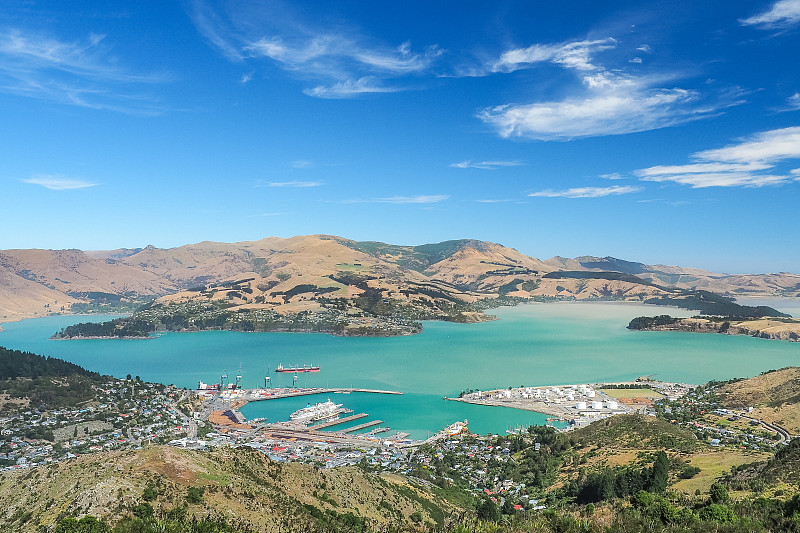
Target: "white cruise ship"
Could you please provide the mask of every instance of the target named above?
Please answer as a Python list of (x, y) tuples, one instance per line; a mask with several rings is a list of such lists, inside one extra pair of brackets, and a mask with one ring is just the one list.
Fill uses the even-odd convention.
[(342, 404), (334, 404), (329, 398), (326, 402), (308, 406), (294, 412), (290, 415), (290, 419), (295, 422), (308, 423), (327, 418), (337, 414), (342, 406)]

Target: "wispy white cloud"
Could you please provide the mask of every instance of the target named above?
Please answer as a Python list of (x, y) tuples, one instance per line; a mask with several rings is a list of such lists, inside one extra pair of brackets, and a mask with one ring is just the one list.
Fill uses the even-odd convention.
[(654, 176), (660, 176), (674, 174), (706, 174), (729, 173), (747, 173), (771, 168), (771, 165), (759, 163), (748, 164), (721, 162), (709, 162), (707, 163), (696, 163), (684, 165), (667, 165), (655, 166), (636, 171), (636, 175), (643, 178)]
[(187, 4), (189, 16), (198, 32), (211, 44), (230, 60), (236, 62), (241, 62), (244, 58), (239, 46), (230, 39), (229, 33), (232, 22), (227, 14), (215, 11), (210, 4), (203, 0), (189, 0)]
[(304, 89), (303, 93), (309, 96), (328, 99), (337, 99), (350, 98), (359, 95), (371, 93), (386, 93), (397, 92), (403, 90), (401, 87), (387, 87), (381, 85), (381, 80), (373, 76), (368, 76), (353, 80), (346, 80), (329, 86), (323, 85), (308, 89)]
[(304, 36), (290, 40), (278, 36), (264, 37), (244, 47), (244, 51), (254, 57), (265, 57), (276, 61), (289, 70), (299, 70), (318, 75), (330, 75), (353, 69), (362, 68), (392, 74), (416, 73), (428, 69), (431, 63), (441, 52), (436, 46), (430, 47), (422, 53), (412, 53), (410, 43), (406, 42), (391, 50), (382, 50), (378, 48), (370, 48), (345, 35), (329, 33), (318, 35)]
[(614, 38), (554, 45), (537, 45), (504, 53), (492, 67), (494, 71), (508, 72), (522, 68), (530, 68), (537, 63), (550, 62), (574, 71), (579, 75), (582, 89), (563, 99), (523, 104), (507, 104), (484, 109), (476, 115), (506, 138), (515, 137), (542, 140), (568, 140), (578, 138), (632, 133), (668, 127), (711, 116), (718, 113), (724, 107), (741, 103), (734, 94), (718, 98), (716, 102), (706, 103), (698, 91), (672, 87), (659, 87), (664, 81), (664, 77), (647, 77), (630, 75), (618, 70), (610, 70), (596, 63), (592, 55), (616, 46)]
[(428, 204), (441, 202), (449, 199), (449, 195), (419, 195), (417, 196), (396, 196), (385, 198), (379, 198), (374, 201), (381, 203), (404, 204)]
[(397, 196), (380, 198), (364, 199), (355, 199), (345, 200), (340, 203), (378, 203), (401, 204), (430, 204), (437, 203), (448, 200), (451, 197), (448, 195), (419, 195), (415, 196)]
[(351, 98), (362, 94), (395, 92), (408, 89), (398, 85), (396, 80), (428, 72), (442, 52), (435, 44), (415, 51), (408, 41), (391, 46), (361, 34), (356, 28), (343, 22), (337, 26), (320, 24), (309, 18), (308, 14), (289, 3), (273, 2), (257, 6), (245, 3), (230, 3), (227, 8), (201, 0), (193, 0), (190, 6), (190, 15), (198, 31), (212, 45), (232, 61), (250, 63), (260, 60), (269, 60), (300, 79), (315, 81), (319, 84), (302, 90), (309, 96), (323, 98)]
[(792, 127), (761, 132), (737, 144), (722, 148), (703, 151), (694, 154), (693, 159), (711, 161), (719, 161), (749, 164), (760, 164), (773, 163), (783, 160), (800, 158), (800, 127)]
[(630, 79), (586, 78), (584, 82), (588, 90), (586, 96), (562, 100), (519, 105), (509, 104), (486, 109), (479, 113), (478, 117), (495, 128), (501, 136), (506, 138), (515, 137), (543, 140), (568, 140), (578, 138), (632, 133), (669, 127), (710, 116), (719, 111), (716, 106), (704, 106), (699, 103), (700, 96), (697, 92), (678, 88), (668, 89), (649, 88), (640, 80)]
[(504, 161), (500, 160), (490, 161), (478, 161), (466, 160), (458, 163), (453, 163), (449, 165), (451, 167), (464, 169), (469, 168), (492, 170), (505, 167), (512, 167), (525, 165), (522, 161), (514, 160), (510, 160)]
[(646, 181), (665, 182), (672, 182), (685, 185), (689, 185), (693, 188), (720, 187), (734, 187), (738, 186), (751, 187), (761, 187), (769, 185), (777, 185), (787, 182), (786, 176), (763, 174), (740, 173), (734, 172), (728, 172), (726, 173), (695, 173), (679, 174), (657, 175), (650, 176), (642, 179)]
[(317, 181), (286, 181), (282, 182), (267, 182), (265, 186), (272, 187), (279, 187), (302, 188), (306, 188), (322, 186), (324, 183)]
[(251, 218), (268, 217), (279, 216), (288, 214), (289, 213), (281, 212), (268, 212), (270, 213), (265, 213), (246, 215), (246, 218)]
[(296, 160), (291, 162), (290, 166), (295, 169), (305, 169), (312, 168), (314, 165), (313, 161), (307, 160)]
[(142, 75), (129, 72), (117, 65), (115, 58), (110, 57), (104, 44), (105, 36), (92, 34), (82, 41), (67, 42), (33, 31), (0, 29), (0, 91), (25, 97), (40, 99), (95, 109), (104, 109), (139, 114), (157, 114), (163, 110), (154, 97), (134, 93), (131, 88), (168, 81), (168, 77), (161, 75)]
[(800, 92), (798, 92), (788, 98), (787, 99), (787, 103), (789, 110), (800, 110)]
[(640, 51), (646, 53), (652, 53), (653, 51), (651, 47), (647, 44), (643, 44), (636, 48), (637, 51)]
[(586, 41), (578, 41), (556, 44), (535, 44), (528, 47), (509, 50), (501, 54), (500, 58), (490, 67), (491, 72), (512, 72), (525, 68), (531, 68), (538, 63), (549, 62), (561, 65), (566, 68), (589, 71), (598, 69), (591, 61), (591, 55), (596, 52), (616, 47), (616, 40), (610, 38), (600, 40)]
[(49, 175), (37, 174), (30, 178), (21, 180), (25, 183), (39, 185), (51, 190), (65, 190), (86, 188), (96, 186), (97, 184), (82, 179), (70, 178), (66, 176), (58, 174)]
[(602, 174), (597, 177), (599, 177), (603, 179), (614, 180), (619, 180), (624, 179), (624, 175), (623, 177), (620, 173), (609, 173), (607, 174)]
[(656, 166), (638, 170), (634, 173), (643, 181), (672, 182), (690, 186), (694, 188), (717, 187), (761, 187), (771, 185), (781, 185), (793, 180), (794, 176), (774, 172), (774, 167), (781, 162), (800, 158), (800, 127), (793, 127), (762, 132), (740, 142), (723, 148), (701, 151), (689, 156), (695, 162), (684, 165)]
[(593, 198), (634, 193), (643, 190), (642, 187), (634, 186), (613, 186), (609, 187), (584, 187), (572, 188), (558, 191), (551, 189), (531, 193), (527, 196), (535, 197), (562, 198)]
[(766, 28), (781, 28), (791, 26), (800, 23), (800, 0), (779, 0), (773, 4), (767, 10), (745, 19), (740, 20), (741, 24), (746, 25), (758, 26)]
[(243, 86), (253, 80), (253, 73), (247, 73), (241, 76), (240, 82)]

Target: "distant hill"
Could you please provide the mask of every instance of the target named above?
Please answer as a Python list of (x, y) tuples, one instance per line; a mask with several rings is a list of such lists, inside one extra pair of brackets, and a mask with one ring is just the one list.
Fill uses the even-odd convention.
[(554, 258), (542, 261), (496, 243), (467, 239), (415, 246), (404, 246), (371, 241), (355, 241), (331, 235), (312, 235), (232, 243), (204, 242), (167, 249), (152, 247), (85, 252), (78, 250), (0, 250), (0, 322), (58, 313), (106, 311), (155, 299), (159, 305), (192, 301), (224, 303), (228, 308), (269, 310), (281, 315), (319, 311), (336, 303), (353, 314), (363, 312), (380, 315), (383, 304), (402, 307), (404, 316), (472, 321), (484, 319), (472, 312), (491, 306), (480, 303), (509, 297), (539, 300), (618, 300), (639, 301), (682, 298), (700, 288), (731, 296), (797, 296), (800, 292), (800, 276), (793, 274), (730, 276), (689, 268), (645, 264), (608, 257)]

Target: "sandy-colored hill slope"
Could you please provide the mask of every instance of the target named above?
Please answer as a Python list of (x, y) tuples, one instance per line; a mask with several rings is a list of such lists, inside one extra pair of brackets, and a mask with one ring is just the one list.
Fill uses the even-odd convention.
[[(500, 244), (467, 239), (415, 246), (404, 246), (375, 242), (361, 242), (328, 235), (312, 235), (287, 238), (269, 237), (261, 240), (232, 243), (204, 242), (167, 249), (153, 247), (85, 252), (77, 250), (0, 250), (0, 312), (0, 320), (10, 320), (70, 310), (72, 303), (119, 298), (136, 301), (166, 295), (165, 302), (205, 299), (211, 301), (223, 299), (236, 306), (264, 307), (284, 313), (318, 309), (320, 297), (353, 299), (364, 292), (361, 282), (380, 292), (380, 299), (431, 308), (429, 315), (447, 311), (448, 303), (465, 303), (500, 296), (582, 299), (620, 299), (637, 301), (665, 295), (670, 288), (699, 288), (732, 295), (783, 296), (800, 294), (800, 275), (782, 274), (728, 276), (690, 268), (637, 263), (609, 257), (582, 256), (572, 259), (556, 257), (543, 262)], [(643, 279), (609, 280), (543, 279), (543, 275), (562, 270), (588, 272), (620, 272)], [(248, 278), (247, 291), (223, 290), (225, 283), (237, 282)]]
[(582, 256), (574, 258), (566, 258), (557, 256), (543, 262), (553, 270), (592, 271), (611, 271), (632, 274), (654, 284), (673, 288), (706, 290), (729, 295), (772, 296), (800, 297), (800, 275), (788, 273), (756, 274), (743, 274), (731, 275), (707, 271), (695, 268), (669, 265), (650, 265), (622, 260), (611, 257)]
[(493, 243), (477, 242), (463, 248), (444, 259), (428, 267), (424, 272), (433, 278), (455, 285), (466, 285), (473, 286), (477, 289), (493, 289), (509, 281), (513, 278), (528, 279), (537, 279), (539, 275), (555, 269), (536, 259), (526, 256), (513, 249)]
[(236, 517), (238, 522), (254, 531), (297, 531), (321, 529), (306, 506), (342, 514), (351, 512), (380, 528), (394, 522), (412, 530), (413, 524), (408, 517), (416, 511), (427, 521), (436, 523), (451, 507), (428, 491), (417, 487), (411, 488), (405, 478), (367, 474), (356, 468), (323, 469), (300, 463), (279, 464), (271, 461), (262, 453), (248, 448), (223, 448), (208, 453), (159, 446), (133, 451), (93, 454), (30, 470), (0, 474), (0, 523), (14, 532), (37, 532), (54, 523), (60, 514), (105, 516), (112, 521), (130, 513), (134, 506), (144, 503), (143, 494), (147, 485), (156, 489), (158, 498), (150, 503), (154, 508), (171, 509), (186, 504), (187, 487), (204, 488), (202, 503), (189, 505), (188, 515)]
[(790, 367), (773, 371), (745, 380), (726, 385), (718, 393), (724, 405), (729, 408), (754, 407), (753, 416), (769, 422), (777, 424), (786, 429), (793, 434), (800, 434), (800, 367)]
[(78, 300), (63, 293), (24, 278), (0, 264), (0, 321), (15, 321), (19, 319), (45, 316), (49, 314), (63, 312), (69, 309)]
[(115, 262), (96, 259), (79, 250), (50, 250), (31, 249), (27, 250), (7, 250), (0, 253), (0, 264), (21, 274), (30, 280), (63, 293), (77, 293), (100, 292), (122, 295), (126, 294), (149, 295), (162, 294), (175, 289), (173, 284), (154, 274)]

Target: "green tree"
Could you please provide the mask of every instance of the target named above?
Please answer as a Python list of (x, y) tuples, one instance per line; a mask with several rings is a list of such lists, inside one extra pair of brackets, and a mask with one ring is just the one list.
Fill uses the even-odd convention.
[(719, 483), (713, 483), (709, 490), (711, 502), (717, 504), (727, 503), (730, 499), (727, 489), (725, 486)]
[(158, 491), (156, 487), (152, 484), (148, 484), (144, 489), (142, 498), (148, 502), (155, 500), (158, 496)]
[(702, 520), (726, 523), (731, 523), (736, 522), (738, 518), (732, 509), (723, 504), (711, 504), (699, 510), (699, 515)]
[(478, 518), (488, 521), (497, 521), (500, 517), (500, 513), (498, 508), (496, 504), (490, 499), (486, 498), (479, 505), (477, 509), (477, 514)]
[(106, 533), (110, 532), (109, 526), (95, 517), (88, 515), (78, 520), (73, 517), (68, 517), (61, 520), (55, 528), (55, 533)]
[(204, 489), (200, 487), (190, 487), (187, 489), (186, 500), (189, 504), (199, 504), (203, 502), (203, 497)]
[(669, 460), (665, 452), (662, 450), (657, 453), (651, 472), (650, 483), (648, 489), (649, 492), (658, 493), (664, 492), (667, 486), (669, 470)]

